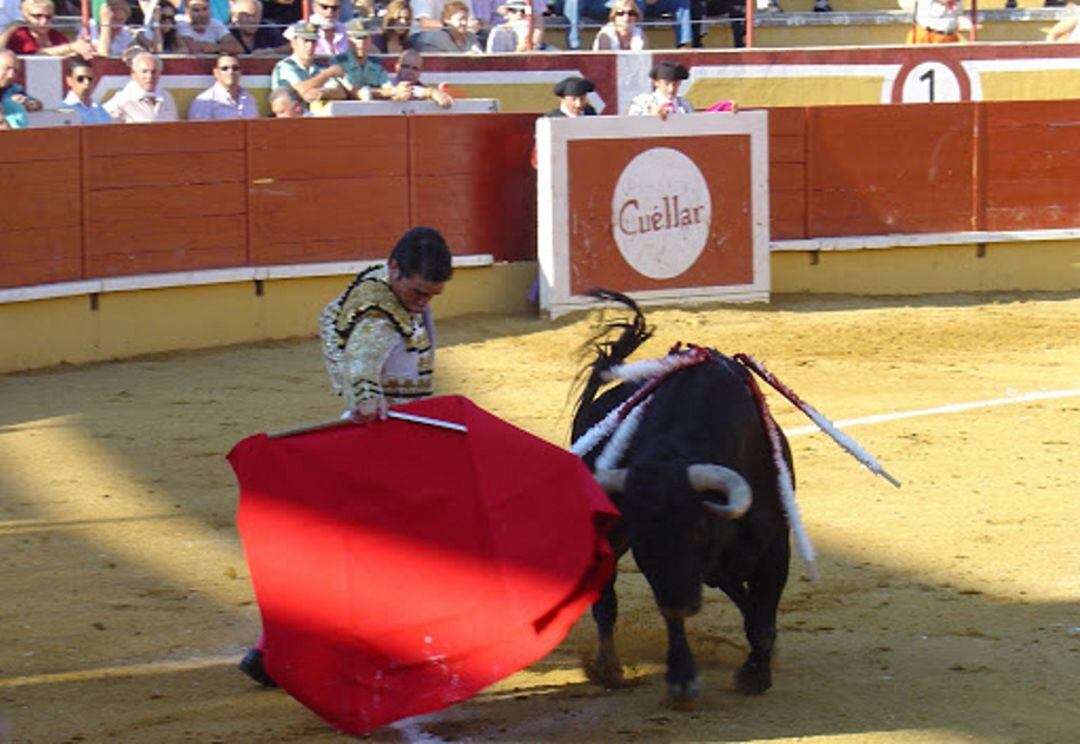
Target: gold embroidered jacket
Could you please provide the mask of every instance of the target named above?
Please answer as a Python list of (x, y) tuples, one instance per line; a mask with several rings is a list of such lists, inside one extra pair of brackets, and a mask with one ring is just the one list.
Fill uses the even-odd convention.
[(351, 410), (360, 401), (383, 396), (390, 405), (431, 395), (433, 390), (434, 347), (429, 309), (420, 315), (413, 315), (399, 301), (389, 285), (386, 268), (380, 265), (360, 273), (345, 291), (326, 306), (320, 317), (320, 334), (325, 362), (334, 390), (344, 398), (347, 409)]

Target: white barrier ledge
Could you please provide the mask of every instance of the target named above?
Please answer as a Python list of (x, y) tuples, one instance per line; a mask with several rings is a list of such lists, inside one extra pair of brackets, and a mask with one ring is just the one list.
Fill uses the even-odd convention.
[[(21, 302), (103, 293), (242, 282), (282, 279), (353, 275), (371, 266), (384, 263), (384, 260), (370, 260), (273, 266), (243, 267), (197, 271), (139, 275), (38, 285), (0, 290), (0, 303)], [(492, 254), (471, 254), (453, 257), (453, 267), (458, 268), (476, 268), (494, 265), (495, 261)]]
[(949, 245), (983, 244), (994, 243), (1059, 241), (1080, 239), (1080, 229), (1053, 229), (1006, 231), (981, 231), (911, 234), (899, 234), (835, 237), (770, 241), (770, 251), (837, 251)]

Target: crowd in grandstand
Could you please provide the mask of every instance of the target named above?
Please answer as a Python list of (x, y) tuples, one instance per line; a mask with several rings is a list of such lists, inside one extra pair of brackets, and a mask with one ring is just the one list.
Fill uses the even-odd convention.
[[(75, 17), (82, 11), (81, 0), (0, 0), (0, 102), (3, 106), (0, 128), (21, 127), (41, 104), (17, 83), (21, 55), (65, 57), (64, 77), (69, 93), (64, 103), (85, 123), (161, 121), (179, 118), (175, 100), (161, 85), (162, 55), (217, 55), (212, 72), (216, 82), (193, 101), (186, 118), (245, 118), (259, 115), (253, 98), (241, 87), (243, 56), (272, 55), (282, 57), (273, 69), (270, 108), (275, 115), (306, 114), (329, 101), (344, 99), (403, 101), (422, 98), (447, 108), (453, 100), (445, 89), (419, 83), (422, 53), (515, 53), (554, 49), (546, 33), (554, 18), (565, 18), (566, 48), (580, 48), (582, 17), (598, 21), (593, 50), (644, 50), (650, 45), (641, 24), (662, 15), (673, 25), (676, 46), (701, 46), (700, 19), (717, 13), (740, 19), (745, 9), (738, 0), (405, 0), (310, 0), (310, 17), (303, 19), (303, 0), (90, 0), (88, 27), (64, 32), (55, 27), (58, 12)], [(956, 42), (971, 34), (972, 23), (960, 0), (900, 0), (912, 13), (909, 43)], [(87, 63), (95, 57), (121, 57), (131, 68), (131, 81), (102, 107), (93, 102), (94, 72)], [(1073, 6), (1048, 33), (1047, 40), (1080, 41), (1077, 7)], [(779, 0), (752, 0), (761, 12), (783, 12)], [(833, 12), (828, 0), (813, 0), (813, 12)], [(393, 62), (386, 65), (371, 55), (384, 55)], [(1065, 0), (1044, 0), (1046, 6), (1062, 5)], [(1005, 7), (1015, 7), (1017, 0), (1005, 0)]]

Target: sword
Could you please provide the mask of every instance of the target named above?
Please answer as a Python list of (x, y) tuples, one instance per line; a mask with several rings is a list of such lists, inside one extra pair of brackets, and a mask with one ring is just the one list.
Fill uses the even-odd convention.
[[(271, 439), (281, 438), (330, 429), (342, 426), (357, 425), (356, 423), (346, 418), (339, 418), (267, 433)], [(388, 419), (394, 419), (465, 433), (469, 431), (463, 424), (392, 410), (388, 410), (386, 414)]]

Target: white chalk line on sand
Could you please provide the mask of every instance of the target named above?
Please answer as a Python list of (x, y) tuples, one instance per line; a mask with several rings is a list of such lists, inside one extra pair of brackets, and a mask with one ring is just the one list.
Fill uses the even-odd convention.
[[(932, 408), (884, 414), (879, 414), (833, 422), (838, 428), (847, 428), (859, 425), (888, 422), (924, 416), (954, 413), (975, 409), (1044, 400), (1066, 398), (1080, 396), (1080, 388), (1052, 391), (1038, 391), (994, 399), (945, 405)], [(790, 437), (814, 433), (822, 431), (815, 425), (787, 428), (784, 433)]]

